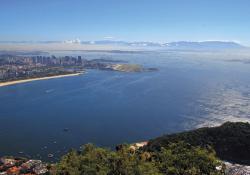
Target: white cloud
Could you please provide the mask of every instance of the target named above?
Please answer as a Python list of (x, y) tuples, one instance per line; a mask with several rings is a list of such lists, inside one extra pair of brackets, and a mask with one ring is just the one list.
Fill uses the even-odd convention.
[(81, 40), (77, 38), (72, 40), (67, 40), (62, 43), (71, 44), (80, 44), (81, 42)]
[(104, 39), (111, 40), (115, 38), (112, 36), (105, 36)]

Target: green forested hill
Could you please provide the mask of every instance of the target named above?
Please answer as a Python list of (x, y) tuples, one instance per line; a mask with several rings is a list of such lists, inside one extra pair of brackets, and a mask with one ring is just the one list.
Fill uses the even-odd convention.
[(179, 133), (177, 134), (166, 135), (149, 141), (148, 145), (138, 149), (131, 149), (131, 145), (120, 145), (116, 151), (97, 147), (91, 144), (84, 145), (80, 151), (73, 150), (61, 158), (60, 162), (56, 164), (55, 168), (52, 174), (71, 175), (154, 175), (161, 175), (165, 174), (170, 175), (221, 175), (225, 174), (225, 165), (218, 158), (225, 160), (246, 164), (250, 164), (250, 123), (232, 123), (228, 122), (218, 127), (197, 129), (192, 131)]
[[(65, 155), (56, 166), (54, 172), (51, 174), (60, 175), (223, 175), (224, 170), (223, 165), (215, 156), (213, 149), (203, 149), (198, 147), (194, 147), (184, 143), (183, 141), (175, 144), (171, 144), (159, 151), (153, 152), (149, 152), (141, 150), (131, 150), (129, 145), (123, 145), (118, 151), (112, 151), (107, 149), (95, 147), (94, 145), (88, 144), (82, 147), (81, 151), (72, 151)], [(222, 166), (221, 170), (216, 169), (217, 166)]]
[(193, 146), (200, 146), (204, 148), (211, 146), (215, 150), (218, 157), (223, 160), (232, 161), (237, 163), (246, 164), (250, 165), (250, 123), (240, 123), (242, 122), (234, 123), (228, 122), (218, 127), (208, 128), (202, 128), (191, 131), (174, 134), (161, 136), (155, 139), (150, 140), (148, 145), (145, 149), (149, 151), (156, 151), (161, 149), (161, 147), (166, 147), (170, 144), (178, 142), (183, 141), (192, 145)]

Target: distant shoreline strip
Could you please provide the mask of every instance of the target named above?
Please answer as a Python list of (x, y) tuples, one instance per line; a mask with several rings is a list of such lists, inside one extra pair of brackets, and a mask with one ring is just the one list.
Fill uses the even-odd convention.
[(74, 73), (72, 74), (59, 75), (51, 76), (47, 77), (35, 78), (20, 80), (13, 81), (0, 83), (0, 87), (8, 86), (18, 84), (30, 82), (34, 81), (45, 80), (59, 78), (67, 77), (76, 76), (83, 74), (84, 73)]

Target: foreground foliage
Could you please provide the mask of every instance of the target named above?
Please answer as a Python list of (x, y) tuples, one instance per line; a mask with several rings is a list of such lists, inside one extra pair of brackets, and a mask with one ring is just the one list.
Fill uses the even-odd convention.
[(69, 175), (160, 175), (164, 174), (171, 175), (202, 175), (200, 174), (209, 175), (220, 175), (224, 172), (216, 170), (216, 166), (222, 165), (215, 157), (215, 152), (211, 149), (203, 149), (199, 147), (194, 147), (183, 142), (169, 144), (169, 145), (155, 152), (148, 152), (141, 150), (133, 150), (127, 145), (123, 145), (118, 151), (112, 151), (107, 149), (95, 147), (94, 145), (90, 144), (84, 145), (80, 151), (73, 150), (63, 157), (56, 167), (54, 174)]
[(211, 146), (215, 150), (217, 155), (221, 160), (225, 160), (235, 162), (241, 164), (246, 164), (250, 165), (250, 123), (244, 123), (240, 122), (236, 123), (228, 122), (218, 127), (208, 128), (202, 128), (191, 131), (175, 134), (167, 135), (151, 140), (145, 150), (152, 151), (161, 150), (162, 147), (166, 147), (171, 144), (178, 142), (183, 141), (190, 144), (194, 146), (200, 146), (204, 148)]

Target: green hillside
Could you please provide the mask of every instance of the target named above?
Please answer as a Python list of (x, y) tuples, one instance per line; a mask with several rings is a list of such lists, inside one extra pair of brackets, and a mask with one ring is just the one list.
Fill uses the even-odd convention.
[(218, 157), (223, 160), (232, 161), (238, 163), (246, 164), (250, 165), (250, 123), (239, 123), (241, 122), (235, 123), (228, 122), (218, 127), (208, 128), (201, 128), (196, 130), (163, 136), (155, 139), (150, 140), (148, 145), (145, 149), (149, 151), (154, 151), (159, 150), (163, 147), (167, 147), (168, 145), (176, 142), (183, 141), (192, 145), (193, 146), (200, 146), (204, 148), (211, 146), (215, 150)]

